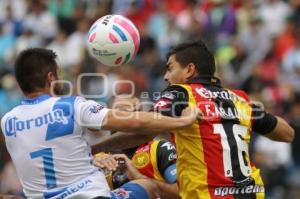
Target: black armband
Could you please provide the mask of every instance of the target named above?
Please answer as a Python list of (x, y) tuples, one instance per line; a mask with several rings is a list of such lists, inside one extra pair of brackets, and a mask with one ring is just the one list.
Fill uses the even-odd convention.
[(271, 114), (264, 112), (264, 113), (260, 119), (253, 119), (253, 124), (252, 129), (253, 131), (262, 135), (268, 134), (269, 133), (274, 130), (277, 124), (277, 118)]

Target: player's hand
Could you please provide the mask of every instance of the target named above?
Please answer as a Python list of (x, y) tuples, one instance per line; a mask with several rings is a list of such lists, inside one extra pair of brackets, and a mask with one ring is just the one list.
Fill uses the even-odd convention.
[(187, 126), (188, 126), (192, 125), (195, 121), (196, 119), (201, 120), (203, 115), (201, 111), (196, 107), (193, 107), (189, 106), (187, 107), (183, 110), (181, 114), (181, 118), (186, 120), (187, 124)]
[(94, 156), (93, 164), (98, 167), (102, 169), (106, 168), (107, 169), (111, 171), (115, 171), (117, 169), (118, 165), (118, 164), (114, 157), (112, 156), (114, 155), (103, 153), (99, 153)]
[(127, 176), (129, 180), (143, 179), (147, 179), (147, 177), (140, 173), (135, 167), (132, 162), (126, 155), (122, 154), (117, 154), (113, 155), (116, 160), (121, 159), (125, 161), (125, 168), (126, 166), (125, 171)]

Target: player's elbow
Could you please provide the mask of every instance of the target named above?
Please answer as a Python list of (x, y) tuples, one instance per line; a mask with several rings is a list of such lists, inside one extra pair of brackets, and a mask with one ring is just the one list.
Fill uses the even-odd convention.
[(281, 140), (279, 141), (288, 142), (292, 142), (294, 138), (295, 134), (295, 132), (293, 128), (284, 120), (282, 118), (278, 118), (279, 123), (278, 126), (280, 126), (277, 130), (280, 135), (281, 135)]
[(292, 142), (294, 138), (295, 134), (295, 132), (293, 128), (284, 121), (280, 119), (280, 122), (272, 132), (266, 135), (266, 136), (272, 140), (276, 141), (285, 142)]
[(292, 142), (293, 141), (295, 136), (295, 132), (293, 128), (289, 126), (289, 128), (285, 131), (287, 131), (285, 135), (284, 142)]

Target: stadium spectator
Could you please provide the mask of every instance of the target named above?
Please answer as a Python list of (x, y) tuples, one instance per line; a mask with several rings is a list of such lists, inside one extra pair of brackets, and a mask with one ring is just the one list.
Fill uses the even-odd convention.
[[(259, 168), (261, 169), (262, 177), (264, 181), (264, 185), (266, 189), (267, 199), (272, 198), (281, 198), (286, 197), (290, 198), (290, 185), (288, 177), (288, 171), (291, 167), (292, 162), (291, 157), (291, 144), (289, 143), (275, 142), (268, 139), (260, 135), (256, 140), (254, 147), (254, 161)], [(276, 173), (276, 175), (273, 174)]]
[(46, 44), (53, 39), (56, 35), (58, 31), (58, 23), (56, 18), (53, 14), (46, 10), (46, 6), (44, 1), (40, 0), (30, 0), (28, 6), (29, 13), (25, 17), (23, 23), (24, 26), (31, 29), (34, 33), (40, 36), (41, 36), (45, 43)]
[(265, 0), (267, 1), (262, 1), (260, 6), (258, 10), (258, 14), (262, 21), (268, 37), (274, 37), (278, 35), (279, 33), (283, 31), (286, 18), (291, 14), (291, 10), (287, 3), (283, 1), (277, 0)]
[(286, 54), (283, 59), (282, 66), (283, 72), (285, 76), (285, 81), (292, 85), (299, 93), (300, 91), (300, 89), (298, 85), (300, 84), (300, 28), (299, 28), (295, 30), (295, 37), (296, 41), (295, 42), (295, 46), (292, 48)]

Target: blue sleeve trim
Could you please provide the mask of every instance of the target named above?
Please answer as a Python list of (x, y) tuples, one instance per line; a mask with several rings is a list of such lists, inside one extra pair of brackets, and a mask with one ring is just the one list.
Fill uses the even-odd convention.
[(164, 176), (165, 179), (167, 183), (175, 183), (177, 181), (176, 168), (176, 164), (173, 164), (171, 165), (165, 169)]
[(67, 135), (72, 134), (74, 130), (74, 103), (76, 98), (75, 96), (71, 96), (71, 97), (62, 98), (57, 101), (54, 105), (52, 111), (47, 115), (46, 116), (49, 124), (47, 130), (46, 137), (46, 141), (54, 139), (58, 137), (64, 136)]

